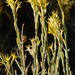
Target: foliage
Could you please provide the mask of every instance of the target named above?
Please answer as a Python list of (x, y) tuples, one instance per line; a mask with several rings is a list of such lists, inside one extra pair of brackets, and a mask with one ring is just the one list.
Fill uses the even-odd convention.
[[(7, 5), (10, 6), (10, 7), (12, 11), (14, 22), (14, 27), (16, 34), (16, 42), (18, 49), (17, 51), (16, 49), (16, 53), (11, 52), (11, 53), (9, 56), (8, 54), (6, 55), (2, 53), (0, 53), (0, 65), (4, 65), (7, 73), (7, 75), (17, 75), (17, 72), (13, 70), (13, 67), (12, 66), (14, 61), (15, 61), (17, 65), (21, 72), (21, 75), (27, 75), (28, 69), (30, 67), (31, 67), (33, 75), (47, 75), (45, 74), (52, 75), (61, 75), (60, 73), (60, 69), (62, 67), (63, 75), (72, 75), (69, 65), (69, 60), (68, 53), (69, 49), (67, 47), (67, 41), (66, 43), (67, 39), (66, 40), (67, 36), (67, 31), (65, 23), (65, 12), (67, 13), (65, 9), (64, 8), (65, 5), (67, 9), (68, 12), (70, 7), (71, 9), (71, 7), (74, 2), (74, 1), (67, 0), (61, 1), (63, 0), (57, 0), (57, 3), (60, 9), (61, 19), (60, 17), (58, 13), (59, 13), (59, 11), (57, 8), (56, 12), (54, 9), (51, 13), (50, 11), (51, 15), (49, 15), (49, 17), (46, 16), (47, 12), (47, 6), (51, 4), (51, 1), (43, 0), (31, 0), (25, 1), (29, 3), (30, 3), (33, 10), (34, 19), (35, 27), (35, 34), (34, 38), (30, 39), (31, 43), (31, 45), (25, 46), (26, 48), (26, 50), (24, 50), (24, 44), (23, 37), (24, 25), (23, 23), (21, 33), (18, 27), (18, 22), (17, 24), (18, 17), (18, 13), (17, 13), (19, 9), (20, 7), (21, 9), (21, 3), (23, 3), (18, 0), (6, 0)], [(27, 67), (25, 62), (26, 60), (26, 52), (29, 52), (33, 59), (33, 62), (31, 66), (30, 63), (31, 65), (31, 61)], [(50, 43), (47, 38), (48, 38), (48, 34), (51, 35), (53, 35), (53, 39), (55, 39), (51, 42), (53, 43)], [(39, 35), (38, 28), (40, 24), (41, 30), (41, 38), (39, 38), (38, 33)], [(38, 59), (39, 52), (38, 54), (39, 51), (41, 54), (41, 60)], [(46, 61), (48, 66), (46, 69)], [(60, 64), (61, 62), (62, 66), (60, 67)], [(17, 60), (18, 57), (20, 61)], [(49, 46), (48, 44), (49, 43)]]

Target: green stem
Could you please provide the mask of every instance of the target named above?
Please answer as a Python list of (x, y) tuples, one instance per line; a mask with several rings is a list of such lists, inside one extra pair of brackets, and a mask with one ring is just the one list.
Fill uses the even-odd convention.
[(38, 73), (39, 67), (38, 69), (39, 65), (37, 65), (38, 61), (37, 62), (38, 57), (37, 59), (38, 55), (38, 44), (37, 46), (38, 40), (38, 15), (37, 11), (34, 11), (34, 16), (35, 28), (35, 41), (34, 45), (35, 43), (34, 50), (35, 50), (34, 53), (34, 71), (33, 75), (37, 75)]
[(16, 32), (17, 38), (17, 45), (19, 50), (20, 56), (21, 68), (22, 68), (21, 72), (22, 70), (22, 75), (26, 75), (25, 68), (25, 61), (24, 56), (23, 43), (20, 39), (20, 35), (22, 39), (23, 33), (23, 27), (22, 29), (22, 33), (21, 35), (18, 27), (17, 24), (17, 16), (16, 7), (14, 5), (14, 10), (12, 10), (13, 15), (14, 19), (14, 27)]
[[(46, 55), (47, 57), (46, 53), (48, 49), (47, 46), (48, 48), (47, 35), (47, 26), (45, 24), (45, 15), (44, 17), (45, 14), (44, 9), (41, 8), (41, 16), (40, 20), (42, 28), (42, 36), (41, 34), (42, 47), (43, 52), (41, 53), (42, 55), (42, 75), (45, 75), (45, 65)], [(45, 10), (46, 10), (46, 9), (45, 8)]]
[(64, 31), (64, 39), (66, 44), (65, 47), (65, 56), (66, 60), (65, 58), (66, 68), (66, 75), (70, 75), (70, 74), (69, 71), (70, 73), (69, 66), (69, 61), (68, 54), (67, 41), (67, 31), (65, 23), (65, 17), (63, 8), (61, 4), (61, 2), (60, 4), (58, 0), (58, 5), (59, 5), (62, 17), (62, 24)]
[(59, 75), (59, 67), (60, 55), (62, 50), (61, 45), (60, 38), (59, 37), (57, 38), (58, 44), (58, 52), (56, 58), (56, 66), (55, 71), (55, 75)]
[[(22, 75), (26, 75), (25, 66), (25, 58), (24, 51), (23, 47), (24, 49), (23, 44), (23, 40), (22, 42), (22, 47), (21, 51), (22, 55), (21, 60), (23, 71), (22, 70)], [(21, 38), (22, 40), (23, 34), (24, 23), (22, 26)]]

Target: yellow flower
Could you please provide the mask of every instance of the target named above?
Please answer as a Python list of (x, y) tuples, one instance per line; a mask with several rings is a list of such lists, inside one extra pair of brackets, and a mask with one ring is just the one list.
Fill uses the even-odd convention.
[(7, 55), (4, 55), (4, 58), (5, 62), (9, 62), (11, 58), (11, 55), (10, 57), (7, 53)]
[(9, 4), (7, 5), (11, 7), (11, 9), (14, 9), (14, 0), (6, 0), (6, 3)]
[(15, 59), (18, 58), (18, 57), (15, 52), (11, 52), (11, 56), (12, 58), (10, 64), (12, 65)]
[(37, 6), (44, 8), (46, 8), (49, 3), (47, 0), (37, 0), (37, 1), (39, 5)]
[(27, 3), (28, 1), (31, 5), (34, 11), (35, 10), (37, 9), (35, 9), (37, 5), (38, 5), (37, 0), (28, 0)]
[(35, 44), (35, 38), (31, 38), (33, 39), (30, 38), (30, 40), (32, 45)]
[(14, 0), (7, 0), (8, 3), (10, 3), (14, 2)]
[(58, 13), (53, 11), (52, 14), (53, 15), (48, 18), (48, 23), (47, 21), (48, 25), (48, 34), (53, 34), (54, 36), (58, 36), (60, 31), (61, 23), (60, 19), (59, 18)]
[(20, 0), (6, 0), (6, 2), (8, 5), (8, 7), (9, 5), (14, 12), (14, 9), (16, 9), (16, 13), (19, 8), (20, 8), (21, 2), (18, 1)]
[(28, 1), (31, 5), (34, 11), (36, 10), (37, 11), (38, 10), (39, 12), (41, 8), (44, 9), (45, 9), (49, 3), (47, 0), (28, 0)]
[(18, 57), (15, 52), (11, 52), (11, 56), (13, 60), (17, 58), (18, 58)]
[(32, 50), (30, 49), (31, 45), (27, 45), (29, 46), (26, 46), (27, 50), (28, 51)]

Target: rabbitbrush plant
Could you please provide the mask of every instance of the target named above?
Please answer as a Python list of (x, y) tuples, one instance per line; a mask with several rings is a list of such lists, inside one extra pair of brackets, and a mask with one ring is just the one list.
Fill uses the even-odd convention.
[[(66, 7), (71, 7), (72, 3), (71, 4), (69, 0), (57, 0), (57, 3), (60, 9), (61, 19), (58, 13), (59, 12), (57, 8), (56, 12), (55, 10), (51, 12), (50, 11), (51, 15), (49, 15), (49, 17), (46, 16), (47, 12), (47, 7), (51, 2), (52, 1), (42, 0), (29, 0), (25, 2), (31, 3), (30, 4), (33, 10), (34, 20), (35, 32), (35, 37), (31, 39), (30, 37), (31, 45), (26, 46), (26, 48), (28, 49), (24, 50), (22, 38), (24, 36), (23, 34), (24, 28), (23, 30), (24, 26), (24, 23), (22, 26), (21, 34), (19, 29), (18, 26), (18, 22), (17, 24), (18, 17), (17, 13), (20, 7), (21, 10), (21, 3), (23, 3), (18, 1), (20, 0), (6, 0), (6, 2), (10, 7), (12, 11), (14, 22), (14, 27), (16, 34), (16, 42), (18, 49), (15, 54), (11, 52), (11, 54), (6, 56), (5, 54), (1, 53), (0, 54), (0, 64), (5, 66), (5, 67), (7, 74), (8, 75), (17, 75), (17, 73), (12, 67), (13, 62), (15, 61), (18, 66), (19, 70), (20, 68), (21, 74), (22, 75), (27, 75), (28, 70), (29, 66), (31, 67), (33, 75), (47, 75), (45, 74), (52, 75), (61, 75), (60, 72), (60, 62), (62, 65), (62, 70), (63, 75), (72, 75), (71, 72), (69, 65), (69, 58), (68, 53), (69, 49), (67, 47), (67, 31), (65, 23), (65, 14), (64, 14), (65, 12), (63, 6), (66, 5)], [(29, 64), (27, 68), (25, 64), (26, 58), (25, 50), (26, 51), (28, 51), (31, 55), (33, 59), (33, 62), (31, 66)], [(48, 38), (48, 34), (53, 36), (53, 39), (52, 43), (49, 43)], [(41, 38), (39, 38), (38, 33), (39, 35), (38, 29), (39, 25), (41, 28)], [(41, 60), (38, 60), (38, 56), (39, 54), (38, 52), (42, 53), (41, 54)], [(48, 66), (46, 69), (46, 61)], [(19, 58), (20, 61), (19, 61), (15, 58)], [(68, 8), (67, 10), (69, 10)], [(51, 40), (50, 38), (49, 40)]]

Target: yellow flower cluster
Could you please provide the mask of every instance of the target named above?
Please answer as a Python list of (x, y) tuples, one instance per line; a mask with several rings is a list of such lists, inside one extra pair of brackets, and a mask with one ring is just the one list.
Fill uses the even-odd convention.
[(15, 1), (13, 0), (7, 0), (8, 3), (13, 3)]
[(30, 2), (33, 9), (34, 11), (37, 7), (38, 10), (42, 8), (44, 8), (42, 9), (46, 8), (49, 3), (47, 0), (28, 0), (29, 4)]
[(58, 16), (58, 13), (53, 11), (52, 14), (53, 15), (48, 18), (48, 23), (47, 21), (48, 25), (48, 34), (51, 34), (55, 36), (58, 36), (60, 27), (61, 26), (61, 22)]
[(14, 0), (6, 0), (6, 2), (8, 5), (9, 6), (13, 9), (14, 7), (13, 8)]
[(49, 3), (47, 0), (37, 0), (38, 4), (39, 7), (46, 8)]
[(7, 55), (4, 55), (4, 60), (5, 62), (9, 62), (11, 58), (11, 55), (10, 57), (7, 53)]
[(20, 0), (6, 0), (6, 2), (8, 5), (9, 6), (10, 6), (12, 10), (16, 9), (16, 13), (19, 8), (20, 8), (21, 2), (18, 1)]
[(6, 65), (7, 67), (7, 64), (11, 66), (12, 65), (14, 60), (17, 58), (18, 58), (18, 57), (15, 52), (11, 52), (11, 55), (7, 54), (4, 54), (0, 53), (2, 54), (0, 62), (0, 67), (2, 65)]

